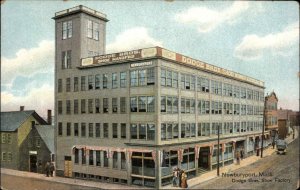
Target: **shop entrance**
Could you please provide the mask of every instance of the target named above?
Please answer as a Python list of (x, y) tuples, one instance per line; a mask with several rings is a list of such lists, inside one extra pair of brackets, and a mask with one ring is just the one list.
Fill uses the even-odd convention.
[(37, 173), (37, 155), (35, 154), (31, 154), (30, 157), (30, 162), (29, 160), (30, 166), (30, 172), (34, 172)]
[(209, 170), (210, 169), (209, 165), (210, 161), (209, 158), (210, 160), (210, 148), (208, 147), (200, 147), (199, 155), (198, 164), (199, 173), (202, 173)]

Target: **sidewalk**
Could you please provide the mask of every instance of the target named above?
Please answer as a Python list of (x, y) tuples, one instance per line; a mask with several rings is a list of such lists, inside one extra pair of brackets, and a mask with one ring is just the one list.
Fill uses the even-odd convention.
[(41, 174), (29, 172), (15, 170), (3, 168), (1, 168), (1, 175), (5, 174), (13, 176), (17, 176), (27, 178), (37, 179), (41, 180), (50, 181), (58, 183), (62, 183), (66, 184), (82, 186), (103, 189), (151, 189), (149, 188), (143, 187), (129, 186), (125, 184), (119, 184), (100, 182), (92, 181), (77, 179), (73, 178), (55, 177), (47, 177), (43, 174)]
[[(261, 157), (259, 156), (253, 155), (243, 159), (240, 163), (240, 165), (238, 165), (234, 163), (230, 165), (222, 167), (220, 167), (220, 177), (222, 173), (230, 173), (233, 171), (238, 169), (249, 165), (261, 159)], [(217, 170), (215, 169), (213, 170), (208, 172), (201, 175), (188, 180), (188, 184), (189, 188), (204, 182), (218, 177), (217, 174)], [(276, 151), (276, 147), (274, 150), (271, 146), (263, 150), (263, 157), (265, 157), (269, 156), (275, 152)], [(292, 135), (291, 135), (284, 140), (286, 140), (288, 144), (295, 140), (297, 137), (298, 139), (298, 132), (296, 132), (295, 135), (295, 139), (292, 139)], [(173, 187), (171, 183), (170, 185), (168, 185), (161, 188), (164, 189), (182, 189), (178, 187)]]

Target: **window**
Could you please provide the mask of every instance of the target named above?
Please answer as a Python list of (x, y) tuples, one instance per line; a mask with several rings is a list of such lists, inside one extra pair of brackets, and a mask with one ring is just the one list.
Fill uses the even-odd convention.
[(131, 71), (130, 74), (130, 85), (133, 86), (138, 86), (138, 72), (136, 69), (135, 71)]
[(85, 123), (81, 123), (81, 137), (85, 137), (86, 135), (86, 124)]
[(95, 22), (93, 22), (90, 20), (88, 20), (87, 27), (87, 37), (90, 38), (94, 39), (95, 40), (99, 40), (99, 24)]
[(104, 123), (103, 126), (103, 137), (105, 138), (109, 138), (109, 124), (108, 123)]
[(126, 113), (126, 97), (121, 97), (120, 100), (120, 113)]
[(103, 74), (103, 81), (102, 79), (103, 85), (103, 89), (107, 89), (108, 87), (108, 74)]
[(63, 101), (58, 101), (58, 113), (59, 115), (63, 113), (62, 102)]
[(195, 76), (191, 76), (191, 90), (195, 90), (195, 84), (196, 80)]
[(210, 123), (198, 123), (198, 136), (210, 136)]
[(126, 169), (126, 160), (125, 153), (123, 152), (121, 152), (121, 169)]
[(185, 75), (185, 89), (190, 89), (190, 82), (191, 76), (189, 75)]
[(241, 115), (246, 115), (246, 105), (241, 105)]
[(102, 166), (107, 167), (109, 166), (109, 164), (108, 160), (109, 162), (108, 157), (108, 152), (107, 151), (103, 151), (104, 159), (104, 165)]
[(162, 123), (161, 126), (161, 140), (166, 140), (166, 124)]
[(247, 89), (247, 99), (253, 99), (253, 90)]
[(191, 104), (190, 99), (185, 99), (186, 103), (185, 102), (186, 107), (185, 110), (186, 112), (184, 113), (190, 113), (190, 108)]
[(79, 134), (78, 123), (74, 123), (74, 136), (79, 136)]
[(100, 74), (96, 74), (98, 75), (95, 75), (95, 89), (100, 89)]
[(118, 168), (118, 153), (116, 152), (114, 152), (113, 157), (113, 168)]
[(62, 28), (63, 26), (62, 33), (62, 39), (64, 39), (71, 38), (72, 36), (72, 20), (68, 21), (66, 21), (62, 23)]
[(62, 69), (67, 69), (71, 68), (71, 50), (67, 50), (69, 51), (63, 51), (62, 54), (62, 58), (61, 56), (62, 62)]
[(79, 80), (78, 82), (78, 77), (74, 77), (74, 92), (77, 92), (78, 90), (78, 84)]
[(41, 145), (41, 139), (38, 135), (37, 137), (36, 135), (35, 140), (36, 147), (40, 147)]
[(68, 78), (66, 80), (66, 92), (70, 92), (71, 90), (71, 80), (72, 79)]
[(139, 86), (143, 86), (146, 85), (146, 70), (139, 70), (138, 73), (139, 73), (138, 78), (138, 84)]
[(139, 124), (139, 139), (146, 139), (146, 124)]
[(130, 100), (130, 106), (131, 112), (137, 112), (137, 97), (131, 97)]
[(191, 100), (190, 106), (191, 104), (190, 113), (194, 114), (195, 112), (195, 100), (191, 99), (190, 102)]
[(242, 99), (246, 99), (246, 88), (241, 88), (241, 97)]
[(121, 137), (122, 139), (126, 139), (126, 123), (121, 123)]
[(2, 152), (2, 161), (6, 161), (7, 159), (7, 153), (6, 152)]
[(68, 122), (67, 125), (67, 130), (66, 128), (67, 132), (66, 130), (66, 136), (71, 136), (71, 123)]
[(118, 82), (117, 73), (112, 73), (112, 88), (118, 88)]
[(173, 89), (174, 88), (178, 88), (178, 73), (176, 72), (171, 72), (173, 73), (172, 84)]
[(66, 114), (71, 114), (71, 101), (70, 100), (66, 100)]
[(147, 71), (147, 85), (154, 85), (155, 83), (155, 72), (154, 68), (148, 68)]
[(161, 86), (166, 86), (166, 70), (162, 69), (161, 70)]
[(94, 156), (93, 152), (95, 152), (93, 150), (89, 150), (89, 165), (94, 165), (94, 164), (93, 154)]
[(167, 97), (167, 113), (172, 113), (172, 97)]
[(96, 166), (101, 166), (100, 153), (100, 151), (96, 151)]
[(118, 98), (112, 98), (112, 111), (113, 113), (117, 113), (118, 111)]
[(146, 112), (146, 97), (144, 96), (140, 96), (138, 100), (139, 100), (138, 103), (139, 101), (138, 105), (138, 108), (139, 112)]
[(219, 95), (223, 94), (222, 93), (222, 83), (217, 81), (211, 80), (211, 89), (212, 93)]
[(108, 98), (103, 98), (103, 113), (108, 113), (109, 111), (109, 105)]
[(86, 86), (85, 81), (85, 76), (81, 76), (81, 91), (85, 91), (86, 89), (85, 84)]
[(130, 127), (130, 135), (131, 139), (137, 139), (137, 125), (135, 124), (131, 124)]
[(125, 88), (126, 87), (127, 79), (127, 73), (125, 72), (121, 72), (120, 75), (120, 86), (121, 88)]
[(152, 96), (148, 96), (147, 99), (147, 112), (155, 112), (155, 98)]
[(223, 103), (224, 113), (225, 114), (233, 114), (233, 110), (232, 103)]
[(234, 104), (234, 115), (239, 115), (240, 113), (240, 104)]
[(240, 87), (236, 86), (234, 86), (233, 95), (233, 97), (238, 98), (240, 98)]
[(183, 74), (181, 74), (181, 89), (185, 89), (185, 75)]
[(11, 133), (10, 135), (8, 132), (7, 137), (7, 143), (10, 144), (12, 143)]
[(203, 100), (199, 100), (198, 103), (198, 114), (204, 115), (205, 114), (209, 114), (210, 112), (210, 101)]
[(100, 99), (95, 99), (95, 113), (100, 113)]
[(232, 85), (228, 84), (225, 83), (223, 86), (223, 95), (226, 96), (232, 96)]
[(181, 98), (181, 113), (185, 113), (185, 99), (183, 98)]
[(82, 149), (81, 150), (81, 154), (82, 160), (81, 158), (83, 166), (85, 163), (86, 165), (86, 155), (84, 151), (86, 150)]
[(173, 97), (172, 100), (172, 112), (174, 113), (178, 113), (178, 98), (177, 97)]
[(147, 140), (155, 140), (155, 125), (153, 124), (147, 124)]
[[(59, 122), (58, 125), (58, 136), (62, 136), (63, 134), (63, 127), (61, 122)], [(2, 138), (2, 142), (3, 144), (3, 140)], [(3, 136), (2, 135), (2, 137), (3, 137)]]
[(112, 126), (113, 139), (114, 138), (118, 138), (118, 124), (117, 123), (113, 123)]
[(86, 104), (85, 99), (81, 99), (81, 112), (82, 114), (86, 113)]
[(211, 106), (211, 110), (212, 114), (222, 114), (222, 102), (214, 101), (212, 101)]
[(58, 79), (58, 91), (59, 93), (62, 92), (62, 79)]
[(172, 85), (172, 71), (167, 70), (166, 73), (166, 86), (171, 87)]
[(95, 126), (95, 134), (96, 138), (100, 138), (100, 133), (101, 135), (100, 129), (100, 125), (101, 127), (100, 123), (96, 123)]
[(209, 92), (210, 87), (209, 86), (209, 79), (204, 78), (202, 77), (198, 77), (197, 80), (197, 90), (201, 92)]
[(173, 124), (169, 123), (165, 126), (167, 126), (166, 130), (167, 128), (166, 133), (166, 139), (169, 140), (167, 139), (172, 139), (173, 135), (172, 137), (172, 125)]
[(183, 122), (181, 125), (181, 138), (185, 138), (186, 136), (185, 128), (185, 124)]
[(89, 123), (89, 130), (88, 128), (89, 132), (89, 137), (93, 137), (94, 136), (93, 132), (94, 133), (93, 129), (94, 131), (93, 123)]
[(166, 97), (165, 96), (161, 96), (161, 112), (166, 112)]
[(94, 83), (93, 79), (93, 75), (89, 75), (88, 78), (88, 90), (93, 90), (94, 87), (92, 86), (94, 86), (93, 81)]

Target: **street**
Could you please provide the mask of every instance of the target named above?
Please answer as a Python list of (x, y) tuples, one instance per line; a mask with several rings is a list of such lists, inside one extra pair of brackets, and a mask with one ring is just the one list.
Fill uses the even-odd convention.
[(233, 175), (228, 175), (220, 173), (220, 177), (219, 177), (202, 183), (189, 188), (194, 189), (274, 189), (296, 189), (298, 183), (299, 177), (299, 137), (294, 141), (288, 145), (288, 149), (286, 155), (279, 155), (275, 153), (260, 160), (252, 164), (229, 173)]

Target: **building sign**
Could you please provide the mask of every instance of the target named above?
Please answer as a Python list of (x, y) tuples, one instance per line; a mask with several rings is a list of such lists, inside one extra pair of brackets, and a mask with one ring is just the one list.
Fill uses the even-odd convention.
[(29, 154), (34, 155), (38, 154), (37, 153), (37, 151), (29, 151)]
[[(95, 64), (96, 65), (103, 65), (112, 64), (116, 62), (122, 62), (131, 60), (135, 60), (152, 57), (161, 57), (186, 65), (192, 66), (198, 68), (218, 74), (244, 81), (264, 87), (264, 82), (260, 81), (244, 75), (222, 68), (194, 59), (190, 58), (174, 52), (164, 49), (160, 47), (151, 47), (153, 48), (148, 48), (117, 53), (109, 54), (102, 55), (89, 58), (82, 59), (81, 66), (87, 66)], [(138, 67), (152, 65), (152, 62), (142, 62), (140, 63), (133, 63), (129, 66), (134, 67)]]
[(150, 62), (146, 62), (132, 63), (130, 66), (131, 68), (138, 67), (148, 66), (152, 65), (152, 61), (148, 61)]

